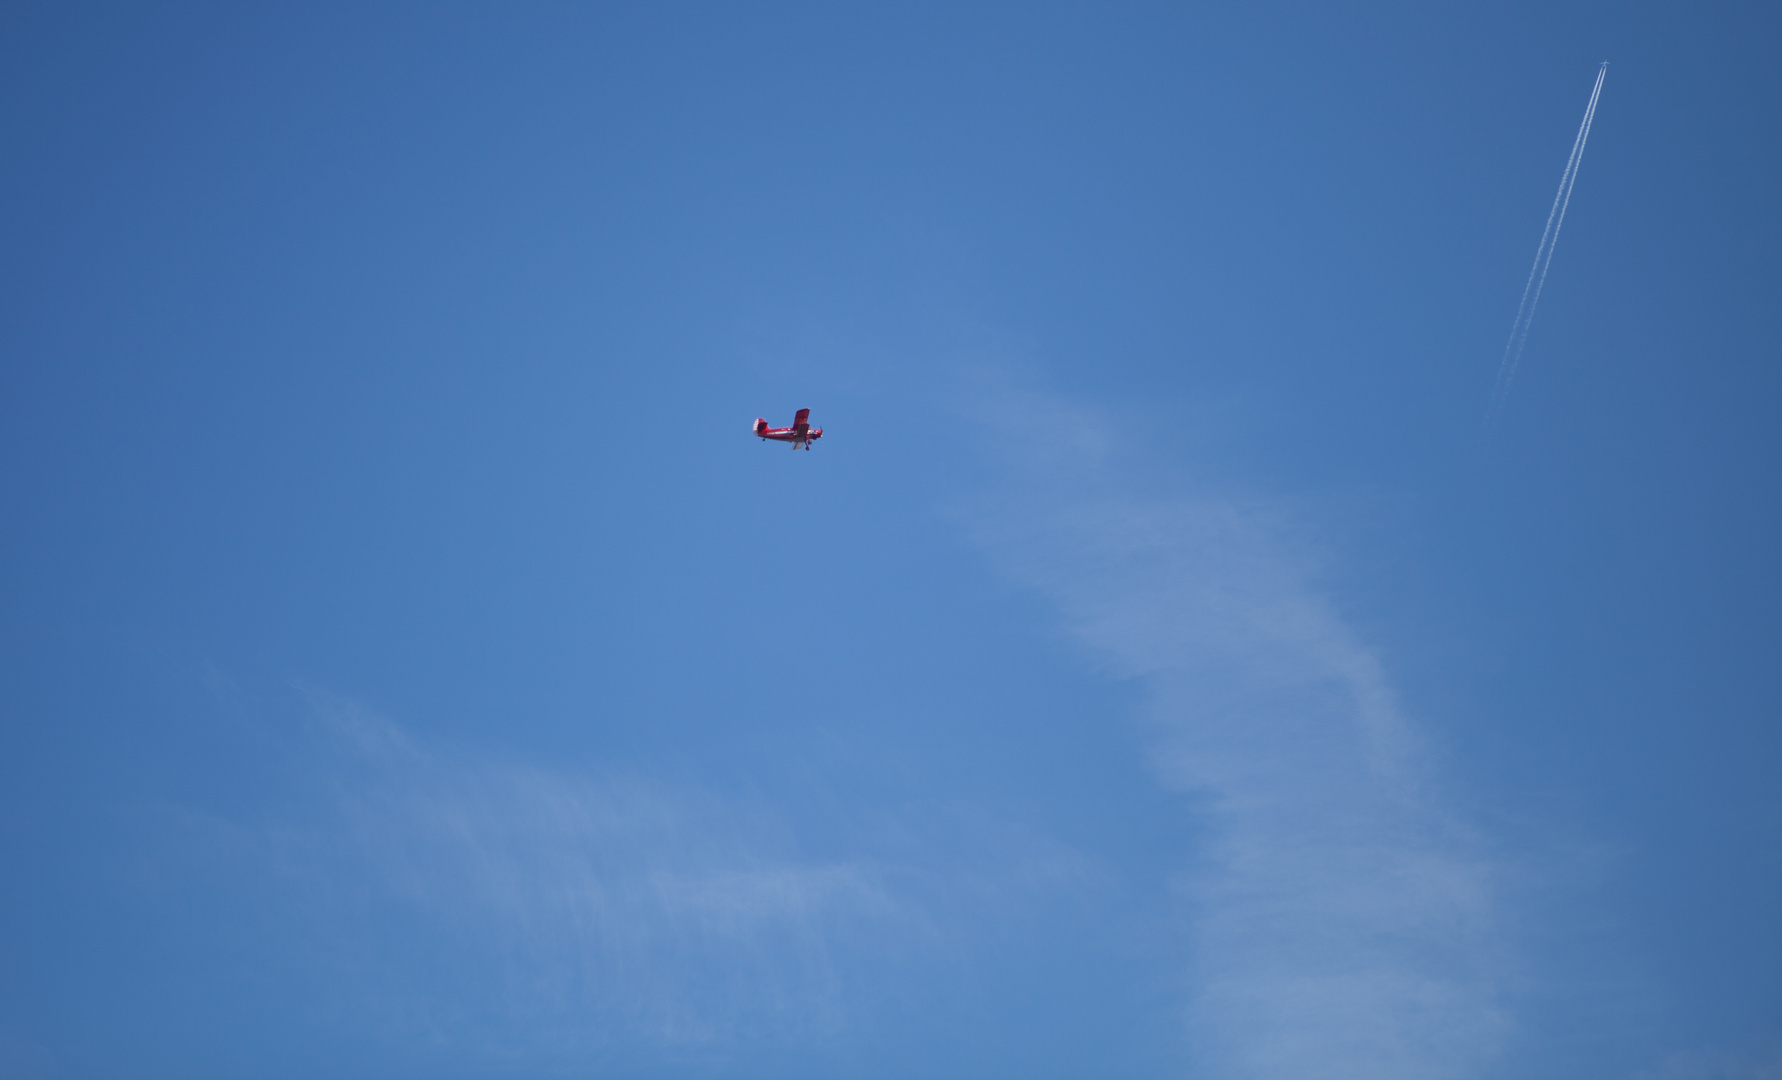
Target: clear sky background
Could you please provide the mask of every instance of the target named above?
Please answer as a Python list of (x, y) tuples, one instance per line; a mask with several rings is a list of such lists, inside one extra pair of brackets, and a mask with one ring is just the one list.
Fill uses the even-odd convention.
[[(1781, 14), (1773, 4), (1449, 6), (16, 6), (0, 24), (0, 1077), (620, 1076), (1762, 1079), (1782, 1076), (1782, 441)], [(1599, 61), (1612, 66), (1521, 371), (1495, 424), (1484, 419), (1503, 345)], [(747, 435), (807, 405), (826, 437), (808, 454)]]

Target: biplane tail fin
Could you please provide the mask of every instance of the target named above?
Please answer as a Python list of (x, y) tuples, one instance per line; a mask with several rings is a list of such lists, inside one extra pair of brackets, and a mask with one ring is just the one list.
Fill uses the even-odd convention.
[(768, 422), (763, 418), (758, 418), (754, 421), (753, 430), (754, 433), (759, 434), (768, 430)]

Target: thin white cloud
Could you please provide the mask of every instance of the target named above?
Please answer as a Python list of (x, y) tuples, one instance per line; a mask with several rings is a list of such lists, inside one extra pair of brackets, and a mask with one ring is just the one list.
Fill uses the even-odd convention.
[(983, 978), (973, 966), (1015, 940), (1039, 949), (1059, 910), (1079, 910), (1108, 889), (1106, 872), (1080, 854), (990, 808), (926, 803), (899, 811), (888, 838), (867, 825), (827, 859), (805, 853), (783, 808), (638, 775), (529, 764), (435, 744), (357, 701), (305, 686), (298, 730), (274, 737), (280, 767), (266, 770), (275, 791), (255, 813), (176, 814), (147, 875), (218, 893), (231, 917), (250, 920), (243, 937), (296, 986), (292, 1007), (413, 1062), (427, 1058), (544, 1068), (728, 1070), (795, 1058), (813, 1069), (856, 1061), (863, 1048), (891, 1036), (882, 1015), (927, 1016)]
[(1012, 495), (975, 504), (965, 515), (975, 535), (1010, 573), (1053, 599), (1073, 635), (1118, 677), (1143, 680), (1156, 775), (1191, 798), (1206, 828), (1203, 850), (1181, 871), (1180, 890), (1195, 929), (1188, 1035), (1195, 1057), (1211, 1076), (1425, 1078), (1474, 1075), (1498, 1050), (1510, 1025), (1498, 993), (1501, 942), (1494, 928), (1494, 870), (1474, 836), (1448, 814), (1432, 785), (1416, 729), (1399, 707), (1384, 665), (1314, 585), (1313, 565), (1282, 506), (1206, 494), (1137, 496), (1100, 432), (1114, 430), (1090, 411), (1030, 397), (1006, 396), (987, 410), (1013, 466)]
[(919, 932), (887, 884), (898, 872), (864, 859), (822, 861), (804, 857), (772, 811), (633, 777), (594, 776), (434, 748), (363, 704), (305, 687), (310, 725), (293, 794), (252, 819), (180, 816), (182, 861), (248, 895), (247, 908), (288, 921), (283, 934), (312, 953), (302, 967), (374, 1038), (412, 1053), (426, 1046), (472, 1059), (539, 1062), (719, 1061), (752, 1045), (821, 1047), (846, 1025), (846, 976), (834, 959), (838, 944), (858, 962), (864, 941)]

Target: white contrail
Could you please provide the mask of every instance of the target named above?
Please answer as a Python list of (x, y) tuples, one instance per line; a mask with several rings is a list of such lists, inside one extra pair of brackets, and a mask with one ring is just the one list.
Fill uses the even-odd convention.
[(1601, 66), (1550, 212), (1506, 347), (1493, 395), (1490, 412), (1494, 416), (1506, 398), (1527, 339), (1533, 315), (1541, 293), (1581, 162), (1608, 65), (1606, 60)]

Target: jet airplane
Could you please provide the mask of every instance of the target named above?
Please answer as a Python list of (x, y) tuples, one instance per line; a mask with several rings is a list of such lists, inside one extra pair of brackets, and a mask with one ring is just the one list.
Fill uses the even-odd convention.
[(809, 423), (810, 408), (805, 408), (797, 410), (792, 427), (786, 428), (769, 428), (767, 420), (758, 417), (754, 422), (753, 433), (763, 440), (770, 440), (790, 443), (795, 450), (801, 446), (808, 451), (810, 443), (820, 438), (823, 433), (822, 428), (812, 428)]

